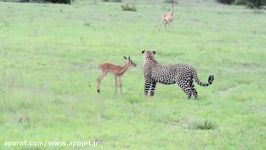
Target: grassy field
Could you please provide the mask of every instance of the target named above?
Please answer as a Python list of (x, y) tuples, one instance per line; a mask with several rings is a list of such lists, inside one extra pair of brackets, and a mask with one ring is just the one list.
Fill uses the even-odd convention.
[[(127, 149), (138, 150), (142, 149), (181, 150), (188, 149), (195, 150), (210, 149), (233, 150), (237, 149), (246, 150), (261, 150), (266, 149), (266, 86), (265, 82), (266, 72), (266, 10), (252, 10), (242, 7), (219, 5), (211, 1), (200, 1), (196, 3), (189, 1), (181, 1), (175, 8), (175, 16), (172, 32), (158, 31), (162, 14), (168, 10), (169, 6), (159, 1), (136, 1), (137, 12), (122, 12), (119, 3), (107, 3), (77, 0), (72, 5), (46, 4), (29, 4), (0, 2), (0, 149), (72, 149), (72, 146), (8, 146), (5, 142), (16, 141), (60, 141), (64, 142), (79, 141), (99, 141), (98, 146), (79, 146), (80, 149), (94, 149), (98, 150)], [(199, 101), (187, 100), (185, 94), (175, 85), (158, 85), (154, 97), (143, 97), (142, 55), (141, 51), (145, 49), (157, 50), (157, 60), (163, 64), (168, 64), (180, 62), (193, 65), (198, 71), (199, 78), (206, 83), (209, 74), (215, 74), (215, 80), (212, 86), (206, 88), (198, 86)], [(130, 56), (138, 66), (129, 70), (123, 77), (124, 94), (114, 97), (114, 80), (112, 75), (108, 76), (102, 83), (102, 92), (99, 96), (96, 91), (96, 80), (99, 74), (98, 65), (103, 62), (110, 62), (123, 65), (124, 61), (123, 56)]]

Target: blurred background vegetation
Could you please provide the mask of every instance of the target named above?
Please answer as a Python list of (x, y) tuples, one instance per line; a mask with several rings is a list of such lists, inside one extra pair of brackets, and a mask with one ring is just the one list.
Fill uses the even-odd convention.
[[(222, 4), (233, 5), (245, 5), (249, 8), (266, 8), (264, 7), (266, 4), (266, 0), (215, 0), (218, 2)], [(31, 2), (44, 3), (48, 2), (53, 3), (57, 3), (70, 4), (75, 0), (0, 0), (0, 1), (9, 2)], [(122, 5), (122, 10), (128, 11), (126, 10), (132, 11), (136, 11), (136, 10), (135, 6), (128, 6), (131, 5), (135, 5), (133, 4), (126, 4)], [(99, 0), (97, 1), (108, 2), (123, 2), (123, 0)], [(162, 2), (167, 3), (178, 3), (178, 1), (174, 0), (165, 0)], [(95, 0), (96, 3), (97, 0)]]
[(43, 3), (47, 2), (54, 3), (59, 3), (68, 4), (72, 4), (70, 3), (74, 0), (0, 0), (0, 1), (9, 2), (32, 2)]
[(236, 5), (245, 5), (249, 7), (250, 8), (261, 8), (266, 5), (266, 0), (216, 0), (221, 3), (226, 4), (233, 5), (231, 4)]

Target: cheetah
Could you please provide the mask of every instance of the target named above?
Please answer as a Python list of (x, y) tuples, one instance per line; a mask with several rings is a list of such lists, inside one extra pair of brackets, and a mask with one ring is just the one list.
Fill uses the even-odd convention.
[(144, 94), (147, 96), (153, 96), (155, 91), (156, 85), (157, 83), (168, 84), (166, 85), (173, 84), (177, 84), (185, 93), (186, 94), (188, 99), (190, 99), (193, 94), (195, 100), (197, 99), (198, 95), (197, 91), (194, 86), (193, 81), (202, 86), (208, 86), (212, 84), (214, 80), (214, 76), (210, 75), (208, 79), (208, 83), (204, 83), (199, 80), (196, 70), (191, 66), (186, 64), (181, 64), (181, 63), (169, 65), (162, 65), (156, 61), (154, 57), (156, 53), (155, 51), (149, 51), (143, 50), (142, 52), (144, 59), (143, 65), (144, 81)]

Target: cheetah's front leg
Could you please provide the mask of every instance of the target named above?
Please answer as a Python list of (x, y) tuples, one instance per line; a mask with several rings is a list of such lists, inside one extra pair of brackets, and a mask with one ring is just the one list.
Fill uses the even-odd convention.
[(153, 96), (155, 91), (156, 86), (156, 82), (152, 82), (152, 83), (149, 90), (150, 96)]
[(151, 84), (151, 82), (147, 81), (145, 81), (144, 88), (144, 95), (147, 96), (148, 96), (149, 91)]

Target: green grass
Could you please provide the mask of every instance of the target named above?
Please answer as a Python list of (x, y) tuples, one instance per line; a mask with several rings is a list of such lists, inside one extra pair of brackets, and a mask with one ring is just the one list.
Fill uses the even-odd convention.
[[(22, 3), (8, 3), (0, 2), (0, 132), (0, 149), (55, 149), (68, 149), (72, 147), (10, 147), (4, 146), (4, 142), (9, 141), (79, 141), (100, 140), (100, 144), (89, 149), (135, 149), (159, 149), (164, 150), (175, 149), (210, 149), (234, 150), (239, 149), (266, 150), (266, 98), (265, 94), (266, 58), (266, 10), (252, 10), (240, 7), (221, 5), (208, 1), (197, 3), (182, 1), (175, 7), (173, 27), (172, 31), (158, 31), (162, 14), (168, 10), (168, 4), (158, 1), (140, 1), (136, 2), (137, 12), (130, 12), (122, 11), (119, 3), (108, 3), (76, 0), (72, 5)], [(143, 97), (142, 53), (143, 49), (157, 50), (157, 60), (163, 64), (170, 64), (180, 62), (190, 64), (197, 68), (200, 79), (206, 82), (209, 74), (215, 74), (214, 84), (206, 88), (198, 86), (199, 101), (188, 101), (184, 93), (175, 85), (158, 85), (154, 98)], [(114, 80), (112, 75), (108, 76), (102, 83), (101, 96), (96, 93), (96, 80), (99, 74), (98, 64), (105, 62), (124, 64), (123, 56), (130, 56), (138, 67), (130, 69), (123, 77), (124, 94), (113, 98), (114, 90)], [(89, 147), (80, 147), (81, 150)]]

